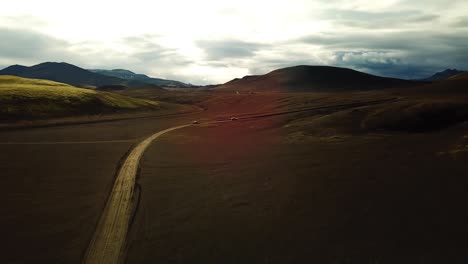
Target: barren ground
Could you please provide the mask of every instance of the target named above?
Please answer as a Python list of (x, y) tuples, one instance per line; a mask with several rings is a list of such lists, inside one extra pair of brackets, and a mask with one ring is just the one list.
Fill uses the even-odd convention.
[[(0, 145), (0, 170), (4, 183), (1, 188), (6, 212), (1, 222), (6, 262), (80, 262), (106, 201), (119, 162), (131, 146), (156, 131), (200, 119), (203, 124), (161, 136), (144, 154), (138, 180), (140, 200), (127, 242), (127, 263), (466, 263), (467, 208), (466, 204), (468, 125), (462, 119), (441, 128), (420, 131), (406, 131), (400, 126), (409, 120), (420, 120), (419, 111), (434, 113), (446, 107), (463, 112), (459, 96), (407, 97), (399, 92), (390, 91), (385, 93), (319, 94), (216, 94), (198, 104), (206, 110), (194, 116), (150, 118), (101, 123), (0, 132), (1, 142), (100, 141), (131, 140), (119, 143), (20, 145)], [(291, 110), (300, 108), (376, 100), (403, 96), (406, 100), (381, 105), (333, 108), (261, 118), (206, 125), (202, 121), (254, 113)], [(400, 109), (406, 109), (404, 119), (376, 122), (376, 117), (401, 116)], [(422, 114), (424, 122), (439, 122), (437, 115)], [(422, 101), (431, 105), (408, 109), (404, 105)]]

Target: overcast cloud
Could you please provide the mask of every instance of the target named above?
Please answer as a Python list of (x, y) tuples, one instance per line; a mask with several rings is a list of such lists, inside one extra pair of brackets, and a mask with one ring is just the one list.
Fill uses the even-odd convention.
[(350, 68), (384, 76), (407, 78), (421, 78), (447, 68), (468, 69), (468, 1), (397, 0), (369, 1), (362, 0), (332, 1), (319, 0), (261, 1), (242, 0), (229, 2), (211, 0), (189, 1), (178, 0), (168, 1), (92, 1), (14, 0), (2, 5), (0, 12), (0, 67), (16, 64), (31, 65), (46, 61), (64, 61), (85, 68), (124, 68), (156, 77), (175, 79), (196, 84), (222, 83), (234, 78), (250, 74), (263, 74), (278, 68), (296, 65), (330, 65)]

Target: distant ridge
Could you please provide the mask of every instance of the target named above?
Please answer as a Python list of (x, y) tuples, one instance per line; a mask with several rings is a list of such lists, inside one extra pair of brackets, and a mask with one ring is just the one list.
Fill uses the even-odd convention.
[(216, 88), (216, 89), (235, 90), (270, 91), (310, 91), (353, 90), (369, 90), (413, 85), (417, 82), (398, 79), (381, 77), (357, 71), (351, 69), (326, 66), (312, 66), (300, 65), (276, 70), (264, 75), (245, 76), (243, 79), (235, 79)]
[(435, 81), (446, 80), (452, 77), (464, 72), (465, 71), (460, 71), (456, 69), (446, 69), (446, 70), (439, 72), (438, 72), (427, 78), (423, 79), (425, 81)]
[(0, 71), (0, 75), (12, 75), (27, 78), (41, 79), (54, 81), (69, 84), (75, 86), (87, 88), (95, 88), (108, 85), (123, 85), (129, 87), (147, 86), (149, 84), (133, 80), (127, 80), (115, 77), (94, 73), (74, 65), (63, 62), (59, 63), (55, 62), (46, 62), (29, 67), (20, 65), (12, 65)]
[(100, 74), (119, 78), (127, 80), (137, 81), (160, 86), (167, 87), (172, 87), (185, 88), (194, 87), (193, 85), (184, 83), (179, 81), (162, 79), (158, 78), (153, 78), (143, 74), (138, 74), (128, 70), (124, 69), (115, 69), (111, 70), (97, 69), (90, 69), (89, 71)]

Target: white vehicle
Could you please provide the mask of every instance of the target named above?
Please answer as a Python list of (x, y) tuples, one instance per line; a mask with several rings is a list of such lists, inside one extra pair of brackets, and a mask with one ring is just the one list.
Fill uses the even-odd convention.
[(236, 117), (231, 117), (230, 120), (233, 121), (238, 120), (238, 118)]
[(194, 124), (199, 124), (199, 121), (197, 120), (195, 120), (191, 123)]

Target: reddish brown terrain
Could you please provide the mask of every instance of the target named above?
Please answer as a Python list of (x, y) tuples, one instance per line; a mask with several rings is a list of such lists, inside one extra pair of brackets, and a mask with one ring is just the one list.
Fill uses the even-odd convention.
[(5, 212), (0, 224), (5, 241), (3, 259), (7, 263), (77, 263), (83, 259), (122, 160), (134, 145), (157, 131), (198, 120), (200, 124), (172, 132), (158, 138), (146, 151), (140, 164), (135, 200), (136, 206), (126, 243), (124, 258), (127, 263), (465, 263), (468, 258), (466, 241), (468, 213), (466, 202), (468, 149), (468, 115), (466, 82), (454, 80), (425, 85), (420, 87), (365, 91), (279, 92), (233, 88), (200, 94), (178, 94), (177, 101), (186, 100), (204, 110), (190, 114), (125, 119), (107, 122), (0, 131), (0, 169), (3, 181), (1, 193)]
[[(167, 262), (172, 263), (385, 263), (439, 263), (443, 262), (462, 263), (466, 258), (464, 236), (468, 230), (463, 223), (467, 218), (465, 201), (468, 125), (460, 124), (439, 130), (429, 126), (428, 131), (414, 131), (412, 127), (399, 126), (379, 129), (360, 127), (369, 111), (392, 111), (392, 115), (400, 115), (400, 106), (423, 98), (405, 99), (400, 101), (370, 106), (319, 110), (196, 127), (175, 132), (155, 143), (148, 151), (142, 163), (140, 182), (142, 194), (135, 221), (132, 225), (127, 263)], [(238, 96), (237, 105), (257, 100), (273, 109), (294, 108), (296, 100), (312, 106), (329, 105), (360, 99), (375, 99), (383, 94), (363, 94), (347, 95), (346, 99), (337, 94), (315, 94), (303, 95), (275, 94), (263, 95)], [(237, 113), (242, 113), (244, 109), (230, 108)], [(211, 107), (220, 111), (218, 103)]]

